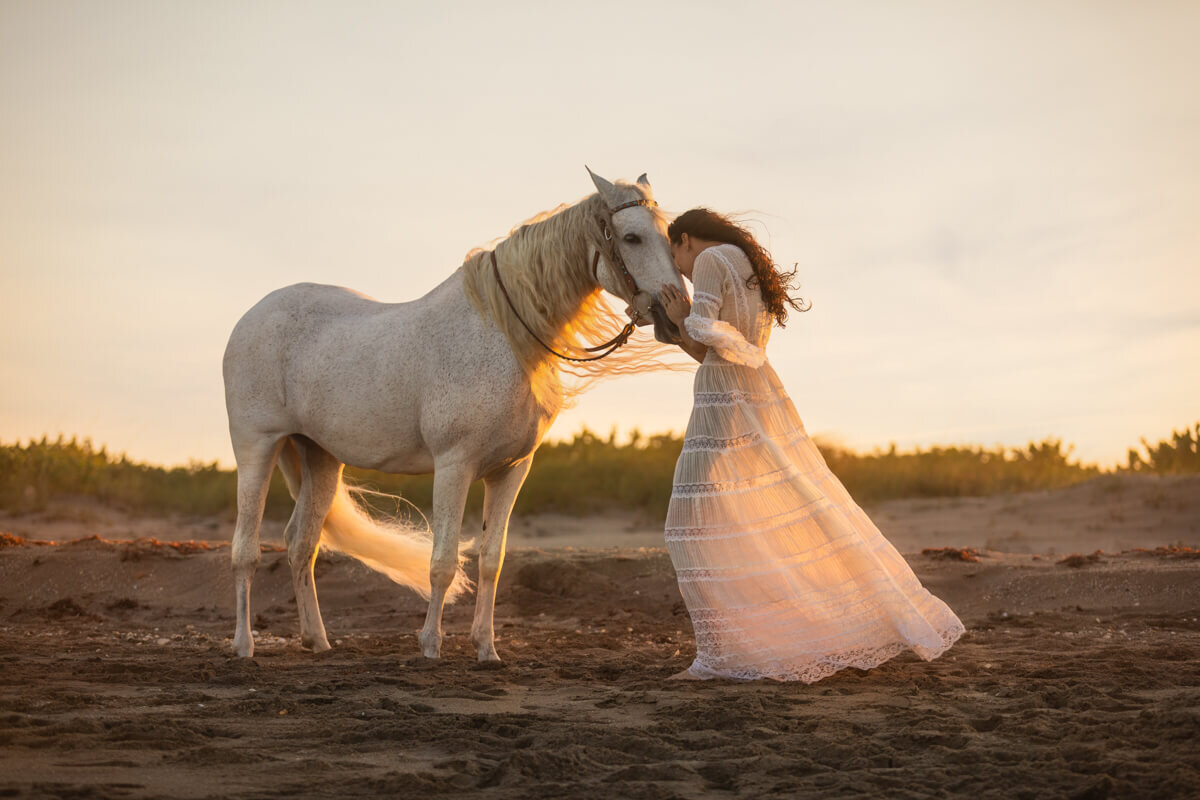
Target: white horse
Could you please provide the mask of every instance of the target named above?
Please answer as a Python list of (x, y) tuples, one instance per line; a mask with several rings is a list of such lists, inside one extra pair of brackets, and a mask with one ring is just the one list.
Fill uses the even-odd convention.
[[(493, 609), (510, 513), (536, 449), (571, 391), (558, 377), (563, 368), (587, 376), (596, 362), (569, 364), (547, 350), (579, 359), (592, 355), (582, 348), (619, 328), (599, 290), (627, 300), (636, 324), (653, 322), (658, 340), (673, 343), (678, 335), (655, 296), (662, 283), (682, 287), (645, 174), (635, 184), (611, 183), (592, 173), (598, 193), (520, 226), (491, 250), (474, 251), (459, 269), (424, 297), (408, 303), (385, 304), (344, 288), (303, 283), (272, 292), (246, 313), (232, 332), (223, 360), (227, 410), (238, 478), (238, 512), (232, 548), (237, 610), (234, 652), (241, 657), (254, 654), (250, 617), (250, 584), (260, 557), (258, 533), (271, 474), (277, 461), (297, 502), (285, 531), (303, 645), (317, 652), (330, 648), (318, 605), (313, 570), (319, 544), (347, 553), (430, 599), (419, 642), (425, 657), (440, 657), (443, 605), (471, 586), (460, 568), (460, 531), (468, 487), (479, 478), (486, 483), (477, 593), (472, 635), (480, 661), (499, 660), (494, 644)], [(432, 535), (375, 520), (356, 503), (341, 478), (345, 464), (395, 473), (434, 474)], [(636, 368), (636, 341), (601, 366), (616, 372)]]

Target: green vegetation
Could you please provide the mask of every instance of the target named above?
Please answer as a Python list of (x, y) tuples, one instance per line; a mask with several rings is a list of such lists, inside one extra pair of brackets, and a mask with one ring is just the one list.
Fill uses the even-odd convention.
[(1101, 474), (1099, 467), (1070, 461), (1071, 446), (1064, 449), (1060, 440), (1048, 439), (1041, 443), (1030, 443), (1025, 449), (1015, 448), (936, 447), (898, 453), (894, 445), (889, 450), (860, 454), (834, 448), (821, 448), (827, 463), (855, 498), (862, 504), (907, 497), (975, 496), (1065, 487)]
[[(19, 511), (44, 508), (58, 495), (88, 495), (106, 504), (137, 512), (173, 512), (192, 515), (233, 514), (236, 496), (236, 472), (201, 462), (168, 469), (113, 456), (88, 440), (60, 439), (0, 446), (0, 509)], [(1097, 466), (1070, 461), (1071, 447), (1052, 439), (1019, 448), (936, 447), (899, 453), (895, 447), (864, 454), (826, 445), (821, 448), (830, 467), (862, 504), (907, 497), (975, 496), (1068, 486), (1102, 474)], [(537, 453), (531, 473), (517, 501), (517, 513), (548, 511), (575, 514), (634, 509), (659, 520), (664, 516), (683, 436), (672, 434), (645, 436), (635, 430), (627, 442), (620, 443), (614, 430), (606, 439), (584, 428), (570, 440), (544, 443)], [(1163, 474), (1200, 473), (1200, 425), (1151, 446), (1143, 439), (1144, 457), (1131, 449), (1126, 471)], [(356, 485), (403, 497), (426, 510), (432, 498), (432, 476), (397, 476), (349, 468), (347, 478)], [(278, 470), (271, 485), (266, 515), (284, 519), (293, 505)], [(368, 494), (363, 498), (385, 514), (404, 513), (394, 499)], [(478, 512), (482, 502), (481, 485), (474, 486), (468, 501), (468, 511)]]
[[(585, 428), (568, 441), (545, 442), (537, 451), (530, 474), (517, 499), (514, 511), (519, 514), (549, 511), (580, 515), (614, 509), (637, 509), (653, 515), (664, 516), (670, 495), (675, 463), (682, 447), (682, 438), (669, 433), (646, 438), (635, 430), (627, 444), (618, 443), (615, 431), (605, 440)], [(398, 494), (425, 510), (432, 506), (432, 476), (395, 476), (377, 472), (348, 469), (347, 476), (353, 483), (393, 495)], [(476, 483), (468, 497), (467, 511), (479, 513), (482, 506), (482, 483)], [(364, 500), (383, 513), (395, 513), (394, 501), (366, 496)]]
[(70, 494), (94, 497), (107, 504), (140, 511), (175, 511), (192, 514), (208, 514), (235, 507), (236, 481), (234, 472), (220, 469), (215, 465), (194, 464), (169, 469), (133, 462), (123, 456), (113, 457), (103, 448), (95, 449), (90, 440), (60, 439), (32, 441), (26, 446), (0, 444), (0, 508), (18, 510), (43, 508), (55, 495)]
[(1144, 459), (1134, 448), (1128, 451), (1128, 470), (1138, 472), (1152, 472), (1161, 475), (1195, 473), (1200, 472), (1200, 421), (1190, 430), (1186, 427), (1181, 431), (1173, 431), (1171, 440), (1164, 440), (1155, 445), (1151, 445), (1143, 438), (1140, 442), (1147, 453)]

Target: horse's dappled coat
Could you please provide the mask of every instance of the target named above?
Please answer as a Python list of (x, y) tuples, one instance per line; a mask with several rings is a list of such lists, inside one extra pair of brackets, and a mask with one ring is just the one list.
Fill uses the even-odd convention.
[[(226, 403), (238, 474), (238, 516), (232, 551), (237, 597), (236, 653), (253, 654), (250, 620), (250, 585), (259, 557), (258, 531), (270, 476), (279, 456), (297, 505), (285, 531), (303, 643), (317, 651), (330, 647), (318, 607), (312, 567), (321, 542), (357, 557), (429, 597), (428, 613), (419, 638), (423, 654), (435, 658), (440, 653), (442, 605), (469, 586), (460, 570), (459, 537), (467, 491), (474, 480), (483, 479), (485, 492), (473, 637), (481, 660), (496, 660), (492, 617), (509, 516), (536, 449), (573, 388), (559, 379), (564, 366), (539, 353), (501, 308), (476, 255), (425, 296), (407, 303), (382, 303), (342, 287), (302, 284), (274, 291), (247, 312), (232, 332), (224, 357)], [(647, 204), (608, 211), (651, 196), (648, 182), (614, 184), (592, 175), (599, 193), (523, 226), (494, 246), (500, 263), (513, 279), (510, 291), (544, 335), (566, 350), (622, 325), (608, 318), (597, 285), (621, 294), (609, 268), (590, 272), (601, 221), (613, 232), (621, 256), (640, 286), (656, 291), (661, 284), (683, 285), (670, 256), (662, 220)], [(432, 538), (419, 531), (389, 531), (356, 506), (340, 477), (345, 464), (404, 474), (434, 473)], [(618, 373), (638, 368), (637, 359), (622, 355), (599, 369)]]

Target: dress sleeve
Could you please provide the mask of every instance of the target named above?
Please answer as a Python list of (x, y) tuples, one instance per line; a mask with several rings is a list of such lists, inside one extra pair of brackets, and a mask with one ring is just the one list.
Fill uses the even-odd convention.
[(766, 359), (762, 349), (749, 342), (736, 327), (718, 318), (720, 309), (725, 302), (733, 300), (731, 294), (733, 290), (731, 272), (721, 258), (710, 249), (702, 252), (696, 257), (693, 274), (693, 303), (690, 315), (683, 321), (687, 332), (693, 340), (714, 348), (721, 357), (730, 362), (753, 367), (760, 367)]

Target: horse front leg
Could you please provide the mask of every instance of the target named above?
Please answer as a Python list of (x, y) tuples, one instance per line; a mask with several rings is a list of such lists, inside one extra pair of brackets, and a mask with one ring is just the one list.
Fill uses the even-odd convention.
[(472, 640), (477, 649), (479, 661), (500, 661), (495, 648), (493, 618), (497, 583), (504, 559), (508, 523), (516, 497), (530, 469), (532, 458), (528, 457), (497, 474), (485, 478), (485, 492), (483, 512), (483, 533), (478, 562), (479, 572), (476, 603), (472, 631)]
[(458, 465), (442, 467), (435, 466), (433, 496), (433, 544), (430, 567), (431, 593), (425, 623), (418, 637), (423, 655), (428, 658), (439, 658), (442, 639), (442, 617), (445, 595), (455, 576), (458, 566), (458, 553), (459, 537), (467, 494), (473, 477), (468, 470)]

